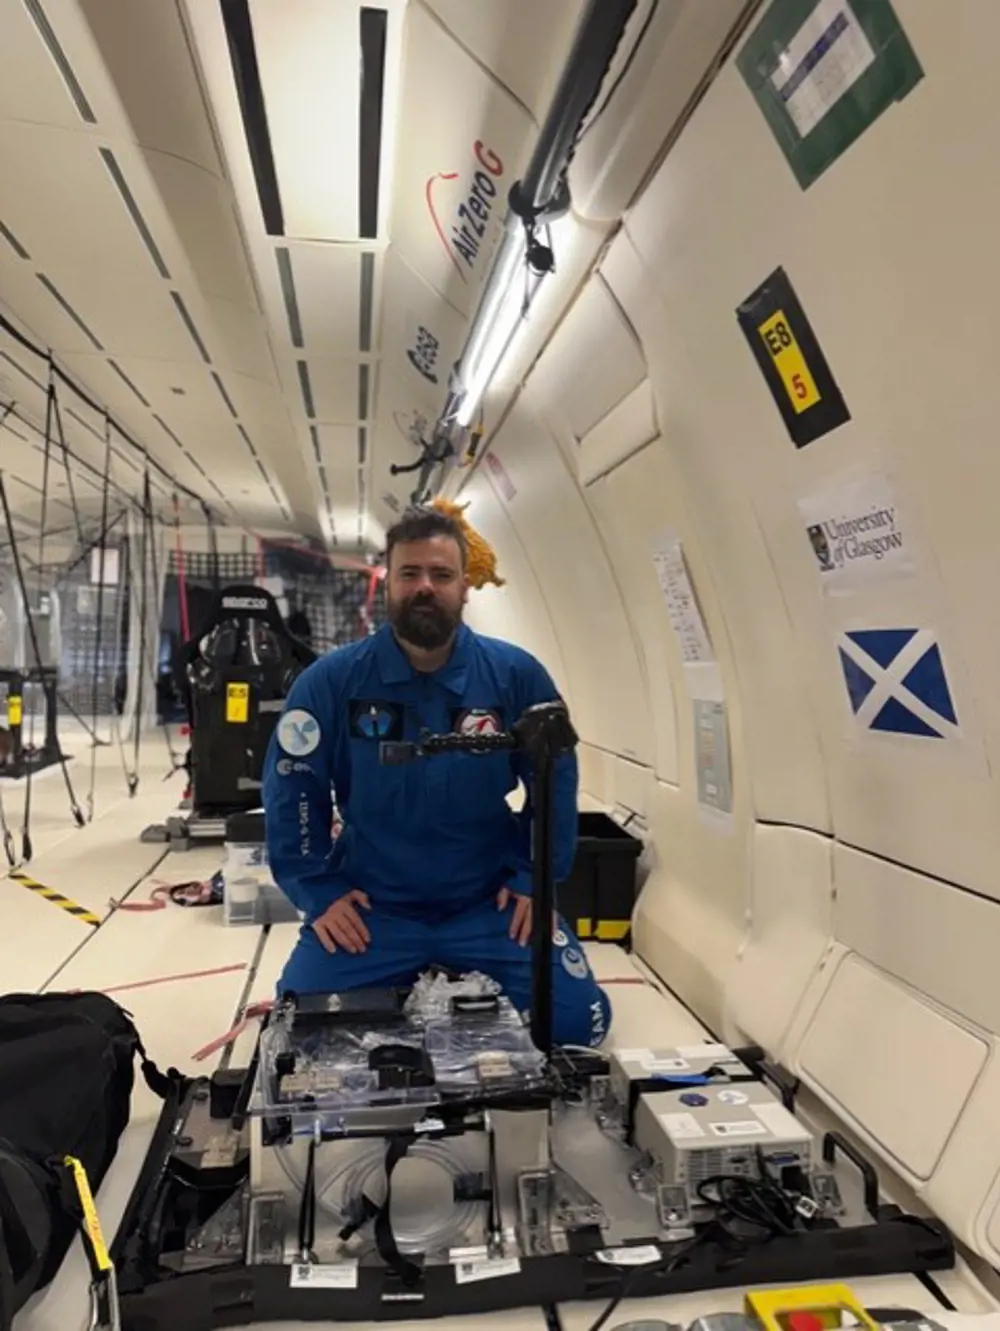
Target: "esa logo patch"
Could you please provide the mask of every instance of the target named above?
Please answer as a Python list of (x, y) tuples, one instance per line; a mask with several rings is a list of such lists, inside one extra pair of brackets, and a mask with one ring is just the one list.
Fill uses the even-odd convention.
[(475, 708), (467, 708), (454, 711), (452, 715), (452, 732), (465, 736), (494, 736), (503, 732), (503, 721), (501, 713), (497, 709)]
[(318, 722), (312, 714), (302, 709), (291, 709), (282, 715), (276, 727), (276, 736), (279, 745), (284, 752), (294, 757), (305, 757), (316, 751), (321, 741), (321, 730)]
[(296, 761), (289, 758), (279, 758), (276, 764), (276, 769), (279, 775), (284, 776), (295, 774), (312, 773), (312, 768), (309, 763)]
[(378, 700), (361, 700), (351, 703), (351, 713), (350, 732), (352, 737), (366, 740), (398, 742), (403, 739), (403, 709), (400, 705)]
[(588, 963), (579, 950), (568, 946), (562, 953), (562, 963), (564, 968), (571, 977), (577, 979), (585, 979), (588, 974)]

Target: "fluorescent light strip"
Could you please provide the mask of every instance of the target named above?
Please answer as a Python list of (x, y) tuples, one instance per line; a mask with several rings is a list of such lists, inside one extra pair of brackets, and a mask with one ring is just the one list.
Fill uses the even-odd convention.
[(169, 280), (170, 273), (135, 198), (126, 181), (117, 160), (109, 148), (102, 147), (99, 152), (106, 167), (124, 202), (126, 209), (146, 248), (160, 276)]
[(359, 116), (359, 180), (358, 184), (359, 236), (363, 239), (375, 239), (378, 234), (379, 199), (387, 22), (387, 11), (381, 8), (362, 7), (360, 11), (361, 84)]
[(130, 378), (112, 358), (108, 358), (108, 364), (130, 389), (136, 397), (147, 409), (151, 407), (150, 403), (140, 391)]
[(360, 287), (359, 349), (363, 353), (371, 352), (373, 321), (373, 300), (375, 255), (369, 252), (361, 254)]
[(213, 370), (211, 374), (217, 388), (231, 415), (234, 419), (238, 419), (238, 413), (221, 378), (217, 372)]
[(370, 366), (363, 362), (359, 367), (358, 392), (358, 403), (359, 419), (365, 422), (368, 418), (369, 408), (370, 380)]
[(315, 418), (315, 407), (307, 362), (300, 359), (297, 363), (301, 392), (306, 413), (309, 418)]
[(2, 221), (0, 221), (0, 233), (10, 246), (21, 259), (29, 260), (30, 256), (18, 239)]
[(258, 63), (248, 0), (220, 0), (239, 105), (266, 232), (278, 237), (284, 234), (284, 218)]
[(103, 346), (89, 327), (68, 301), (48, 278), (42, 273), (36, 273), (36, 277), (57, 302), (87, 337), (98, 351), (104, 352)]
[(303, 349), (304, 345), (303, 335), (290, 252), (287, 248), (281, 247), (276, 250), (276, 259), (292, 344), (298, 349)]
[(179, 313), (192, 339), (195, 343), (203, 359), (207, 364), (211, 364), (211, 359), (206, 347), (182, 297), (176, 290), (172, 290), (170, 294)]
[(55, 63), (66, 85), (72, 99), (82, 119), (90, 124), (97, 124), (97, 119), (53, 30), (39, 0), (24, 0), (25, 7)]

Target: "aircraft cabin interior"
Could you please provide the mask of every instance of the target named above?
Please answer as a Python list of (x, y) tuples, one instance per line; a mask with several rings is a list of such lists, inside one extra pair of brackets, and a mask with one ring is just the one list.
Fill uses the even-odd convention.
[(997, 0), (0, 0), (0, 1331), (162, 1331), (324, 1325), (469, 1331), (1000, 1331), (1000, 659), (997, 417), (1000, 187)]

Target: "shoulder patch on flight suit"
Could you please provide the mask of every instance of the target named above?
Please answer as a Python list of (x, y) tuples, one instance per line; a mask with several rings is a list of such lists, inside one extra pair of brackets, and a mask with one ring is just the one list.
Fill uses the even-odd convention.
[(467, 736), (472, 735), (492, 736), (504, 732), (503, 715), (498, 709), (476, 708), (462, 708), (453, 710), (451, 721), (452, 732)]
[(380, 700), (355, 700), (350, 703), (350, 737), (368, 740), (399, 742), (403, 739), (404, 731), (403, 709), (399, 704)]

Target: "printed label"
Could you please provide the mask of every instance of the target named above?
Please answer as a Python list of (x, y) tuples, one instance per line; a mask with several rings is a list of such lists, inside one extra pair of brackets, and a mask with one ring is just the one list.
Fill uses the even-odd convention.
[(632, 1247), (621, 1247), (599, 1251), (596, 1255), (598, 1260), (607, 1264), (621, 1266), (640, 1266), (659, 1262), (662, 1257), (660, 1250), (654, 1245), (643, 1245)]
[(455, 1282), (460, 1285), (467, 1283), (520, 1274), (521, 1264), (518, 1258), (472, 1261), (463, 1261), (455, 1264)]
[(659, 1114), (659, 1119), (668, 1135), (676, 1139), (694, 1139), (704, 1137), (706, 1134), (693, 1115), (681, 1113)]
[(742, 1121), (729, 1123), (714, 1123), (710, 1125), (713, 1132), (719, 1137), (740, 1137), (766, 1135), (767, 1129), (760, 1121)]
[(358, 1283), (358, 1262), (346, 1262), (333, 1265), (296, 1264), (291, 1268), (290, 1288), (339, 1289), (355, 1289)]

